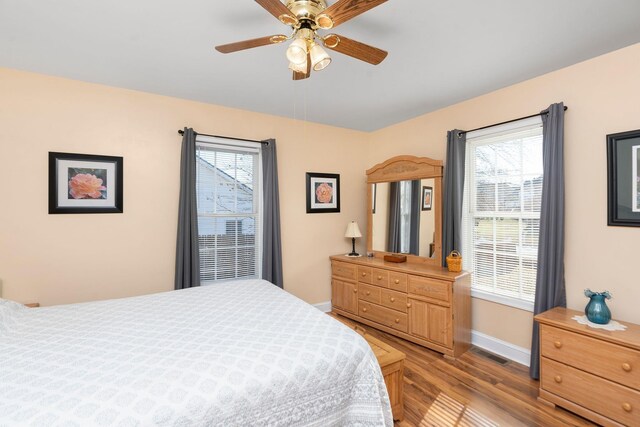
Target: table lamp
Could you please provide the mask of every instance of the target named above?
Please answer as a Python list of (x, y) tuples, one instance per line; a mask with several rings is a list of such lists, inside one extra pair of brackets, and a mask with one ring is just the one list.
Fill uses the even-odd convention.
[(360, 256), (355, 250), (355, 239), (362, 237), (360, 230), (356, 221), (351, 221), (348, 225), (345, 235), (345, 237), (352, 239), (352, 252), (347, 255), (349, 256), (355, 257)]

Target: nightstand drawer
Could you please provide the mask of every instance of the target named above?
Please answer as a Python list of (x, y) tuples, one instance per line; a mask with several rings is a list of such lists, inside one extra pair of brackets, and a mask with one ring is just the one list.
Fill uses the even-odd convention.
[(542, 356), (564, 363), (593, 374), (636, 389), (640, 389), (640, 353), (627, 348), (547, 325), (541, 325), (541, 352)]
[(343, 278), (349, 280), (356, 280), (356, 266), (352, 264), (343, 263), (343, 262), (334, 261), (332, 264), (332, 275), (338, 277)]
[(543, 357), (541, 361), (541, 388), (548, 392), (561, 397), (597, 413), (628, 426), (637, 425), (640, 418), (640, 393), (626, 387)]
[(386, 326), (406, 333), (408, 329), (407, 324), (407, 315), (378, 305), (364, 302), (359, 303), (359, 315), (362, 317)]

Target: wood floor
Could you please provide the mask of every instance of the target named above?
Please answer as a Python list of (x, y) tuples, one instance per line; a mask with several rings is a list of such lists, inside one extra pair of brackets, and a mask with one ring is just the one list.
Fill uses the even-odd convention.
[(395, 427), (421, 426), (436, 426), (440, 427), (503, 426), (513, 427), (522, 426), (595, 426), (590, 422), (560, 408), (552, 408), (537, 401), (538, 382), (530, 379), (526, 367), (511, 361), (507, 361), (477, 348), (473, 348), (456, 360), (450, 360), (438, 353), (332, 313), (337, 318), (347, 324), (360, 326), (371, 334), (406, 354), (404, 384), (405, 420), (395, 423)]

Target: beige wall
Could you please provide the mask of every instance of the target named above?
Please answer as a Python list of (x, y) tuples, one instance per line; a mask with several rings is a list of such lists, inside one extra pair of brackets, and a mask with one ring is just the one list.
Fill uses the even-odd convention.
[[(363, 152), (368, 134), (216, 106), (0, 68), (0, 277), (3, 297), (23, 302), (36, 301), (46, 305), (128, 296), (173, 289), (180, 146), (178, 130), (187, 125), (201, 132), (255, 139), (276, 138), (278, 145), (285, 288), (311, 303), (329, 301), (330, 295), (328, 255), (347, 252), (351, 242), (343, 237), (348, 221), (355, 220), (366, 225), (365, 208), (366, 201)], [(124, 213), (95, 215), (49, 215), (47, 203), (47, 157), (50, 151), (124, 156)], [(341, 213), (307, 215), (305, 205), (305, 175), (307, 171), (341, 174)], [(366, 240), (361, 239), (357, 246), (363, 251)]]
[[(369, 164), (374, 164), (394, 155), (409, 154), (444, 159), (447, 129), (471, 129), (535, 113), (555, 102), (564, 101), (568, 108), (565, 127), (566, 203), (566, 253), (565, 260), (568, 307), (582, 311), (587, 302), (582, 292), (586, 288), (611, 291), (614, 297), (609, 303), (615, 318), (640, 324), (640, 287), (637, 270), (637, 255), (640, 248), (640, 228), (607, 227), (607, 202), (606, 147), (605, 138), (607, 134), (640, 128), (640, 43), (630, 47), (452, 106), (376, 132), (371, 136), (371, 149), (368, 154)], [(476, 330), (528, 349), (532, 318), (531, 313), (477, 300), (473, 304), (473, 326)]]
[[(635, 260), (640, 241), (640, 228), (606, 226), (606, 134), (640, 128), (640, 44), (369, 134), (232, 109), (0, 68), (0, 278), (4, 297), (21, 301), (38, 301), (46, 305), (133, 295), (172, 289), (173, 281), (179, 142), (176, 130), (186, 125), (201, 131), (254, 139), (274, 137), (278, 139), (285, 281), (286, 289), (312, 303), (330, 300), (328, 255), (347, 252), (350, 242), (342, 237), (350, 219), (366, 225), (365, 170), (393, 155), (408, 154), (444, 159), (446, 130), (457, 128), (469, 129), (534, 113), (554, 102), (564, 101), (569, 107), (566, 117), (566, 166), (567, 194), (566, 271), (568, 306), (581, 310), (586, 302), (582, 289), (609, 289), (615, 297), (610, 303), (615, 318), (640, 324), (640, 312), (636, 307), (640, 297)], [(48, 150), (125, 156), (125, 213), (120, 215), (47, 215), (47, 155)], [(520, 346), (529, 347), (531, 313), (478, 300), (473, 303), (473, 329)], [(306, 215), (304, 173), (308, 171), (341, 173), (342, 212), (338, 214)], [(359, 251), (364, 252), (365, 237), (358, 242)]]

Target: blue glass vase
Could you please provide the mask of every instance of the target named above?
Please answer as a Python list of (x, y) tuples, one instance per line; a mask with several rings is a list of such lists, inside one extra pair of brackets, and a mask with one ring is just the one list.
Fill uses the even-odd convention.
[(610, 299), (611, 295), (608, 291), (602, 292), (593, 292), (588, 289), (584, 291), (586, 296), (591, 299), (585, 308), (585, 314), (592, 323), (600, 324), (604, 325), (609, 323), (611, 319), (611, 314), (610, 310), (606, 304), (605, 299)]

